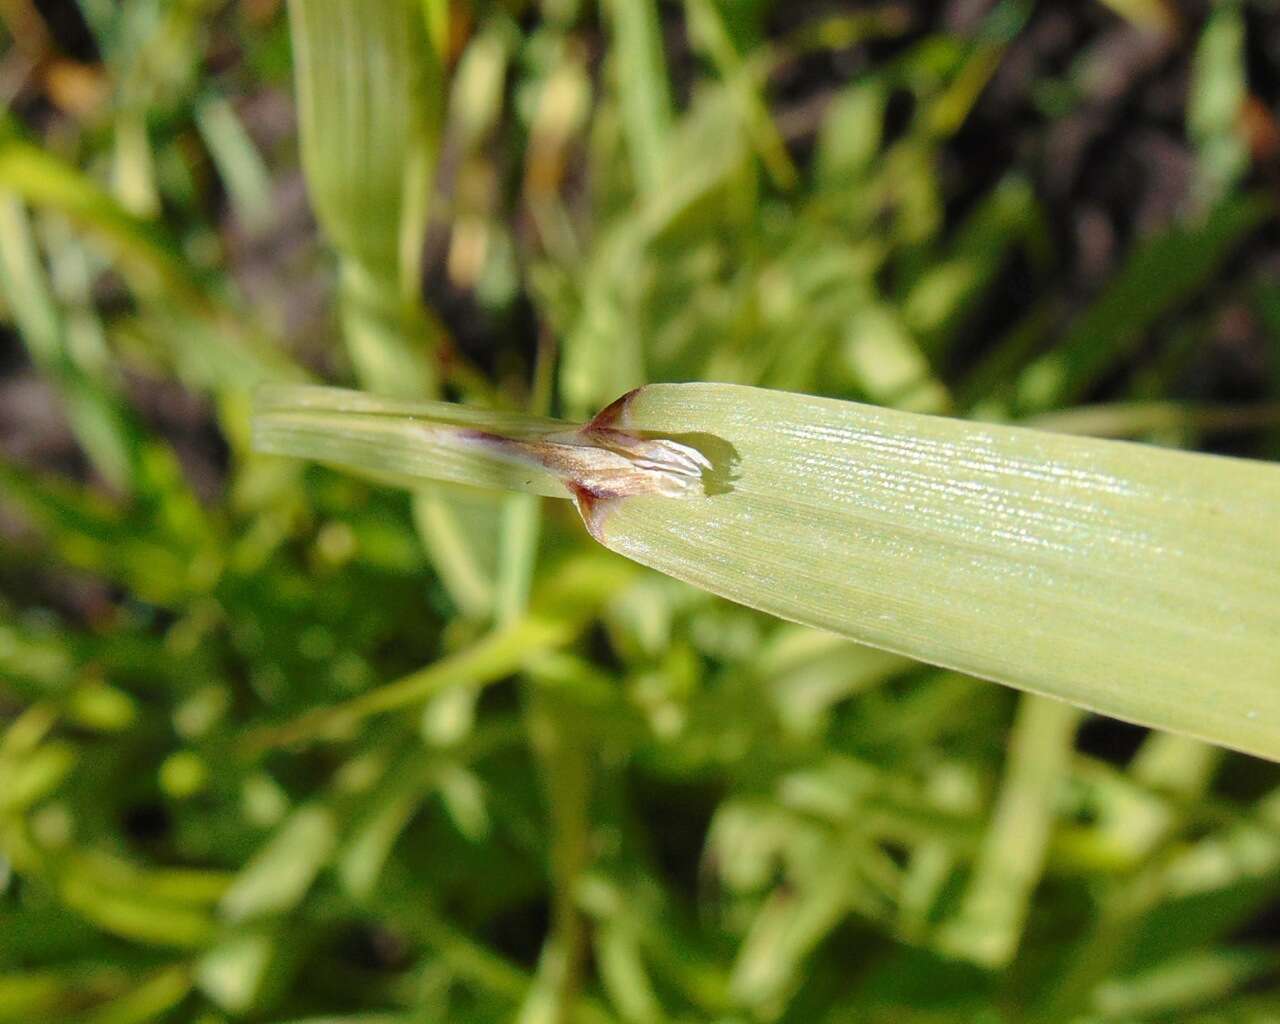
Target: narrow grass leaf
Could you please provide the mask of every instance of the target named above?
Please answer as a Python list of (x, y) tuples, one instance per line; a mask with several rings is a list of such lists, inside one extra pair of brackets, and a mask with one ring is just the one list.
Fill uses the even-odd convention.
[(799, 176), (784, 140), (761, 93), (753, 70), (743, 58), (719, 8), (709, 0), (686, 0), (685, 7), (691, 36), (697, 48), (704, 52), (734, 95), (742, 121), (756, 148), (762, 163), (776, 185), (782, 189), (791, 189), (798, 184)]
[(1027, 421), (1028, 425), (1055, 432), (1121, 439), (1160, 435), (1195, 435), (1218, 433), (1245, 432), (1280, 426), (1280, 403), (1269, 402), (1235, 405), (1191, 405), (1178, 402), (1137, 401), (1074, 408), (1043, 414)]
[(268, 842), (249, 862), (219, 903), (222, 914), (229, 921), (240, 922), (289, 910), (302, 899), (320, 871), (328, 861), (337, 841), (337, 827), (332, 813), (318, 803), (297, 809), (280, 827)]
[(400, 268), (405, 244), (415, 248), (421, 241), (422, 223), (406, 223), (405, 213), (428, 186), (441, 109), (441, 67), (428, 39), (422, 6), (413, 0), (374, 0), (354, 6), (342, 0), (295, 0), (289, 4), (303, 161), (311, 200), (321, 224), (340, 253), (373, 273)]
[(120, 490), (128, 490), (133, 482), (137, 432), (126, 411), (102, 382), (93, 380), (75, 360), (70, 318), (58, 305), (52, 284), (42, 265), (25, 206), (13, 197), (0, 192), (0, 291), (34, 361), (59, 389), (75, 434), (103, 478)]
[(214, 920), (205, 911), (162, 901), (140, 894), (121, 894), (77, 866), (66, 873), (59, 883), (59, 896), (64, 903), (104, 932), (143, 944), (188, 948), (198, 947), (209, 941), (215, 930)]
[(1132, 22), (1135, 26), (1150, 31), (1165, 33), (1174, 31), (1179, 23), (1179, 16), (1167, 0), (1100, 0), (1104, 5), (1112, 9), (1118, 15)]
[(420, 261), (442, 112), (443, 69), (429, 38), (422, 5), (415, 0), (376, 0), (356, 6), (341, 0), (301, 0), (289, 4), (303, 162), (311, 201), (321, 225), (340, 255), (343, 327), (349, 353), (365, 386), (379, 392), (407, 396), (430, 394), (436, 384), (427, 344), (430, 332), (418, 295)]
[(634, 177), (640, 194), (650, 195), (659, 190), (663, 183), (666, 156), (666, 145), (673, 119), (665, 58), (663, 53), (660, 18), (654, 0), (609, 0), (604, 6), (609, 16), (615, 44), (616, 82), (621, 115)]
[(992, 968), (1005, 967), (1017, 950), (1033, 893), (1042, 873), (1051, 829), (1055, 819), (1059, 789), (1065, 782), (1080, 712), (1069, 705), (1030, 695), (1023, 696), (1011, 738), (1006, 773), (993, 817), (958, 915), (945, 924), (936, 941), (947, 953)]
[(271, 975), (271, 970), (279, 955), (280, 937), (270, 929), (250, 930), (232, 932), (203, 952), (194, 965), (194, 979), (197, 987), (224, 1010), (239, 1015), (248, 1012), (261, 997)]
[[(1182, 1012), (1226, 997), (1254, 982), (1273, 975), (1280, 966), (1274, 953), (1267, 949), (1221, 948), (1191, 953), (1136, 975), (1108, 981), (1099, 987), (1095, 996), (1096, 1009), (1108, 1020), (1147, 1018)], [(1242, 1019), (1232, 1016), (1221, 1019)]]
[(1177, 303), (1185, 301), (1208, 281), (1246, 236), (1274, 212), (1270, 201), (1249, 195), (1229, 198), (1209, 213), (1201, 223), (1177, 227), (1142, 244), (1096, 302), (1078, 320), (1054, 350), (1034, 361), (1022, 374), (1017, 385), (1017, 407), (1024, 413), (1040, 412), (1079, 400), (1099, 378), (1136, 349), (1149, 329)]
[(1246, 26), (1243, 5), (1225, 2), (1215, 6), (1196, 48), (1187, 117), (1187, 130), (1198, 151), (1197, 172), (1198, 199), (1206, 203), (1218, 201), (1247, 173), (1250, 162), (1249, 142), (1244, 118), (1249, 92), (1246, 65)]
[(275, 215), (272, 205), (272, 185), (269, 171), (253, 140), (230, 101), (218, 93), (210, 93), (197, 103), (194, 110), (195, 123), (223, 182), (238, 218), (250, 232), (255, 234), (267, 229)]
[(184, 965), (174, 965), (158, 971), (127, 994), (93, 1010), (82, 1019), (87, 1024), (146, 1024), (166, 1015), (185, 999), (192, 987), (190, 972)]

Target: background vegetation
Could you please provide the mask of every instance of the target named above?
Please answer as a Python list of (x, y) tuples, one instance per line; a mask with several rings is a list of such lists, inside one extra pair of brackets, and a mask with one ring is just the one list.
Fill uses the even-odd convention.
[(915, 2), (295, 0), (2, 0), (0, 166), (0, 1021), (689, 1022), (1280, 1021), (1280, 770), (1272, 764), (1111, 722), (766, 618), (647, 572), (592, 545), (567, 503), (437, 488), (410, 496), (248, 452), (248, 395), (263, 380), (323, 380), (496, 407), (583, 417), (643, 380), (716, 379), (1264, 458), (1280, 456), (1280, 240), (1273, 209), (1280, 164), (1280, 10), (1274, 2)]

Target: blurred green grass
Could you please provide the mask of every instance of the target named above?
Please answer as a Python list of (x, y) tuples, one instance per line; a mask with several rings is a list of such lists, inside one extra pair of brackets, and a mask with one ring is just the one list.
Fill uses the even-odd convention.
[(1122, 1021), (1273, 1021), (1280, 1017), (1280, 773), (1270, 764), (1111, 724), (732, 607), (597, 550), (566, 511), (531, 499), (441, 488), (412, 496), (248, 454), (247, 396), (260, 381), (316, 378), (509, 409), (584, 416), (644, 380), (719, 379), (992, 419), (1018, 419), (1266, 458), (1280, 453), (1280, 323), (1274, 225), (1276, 69), (1254, 55), (1275, 38), (1273, 4), (1118, 2), (1066, 9), (1008, 0), (938, 17), (924, 4), (801, 5), (709, 0), (503, 3), (149, 0), (7, 3), (0, 77), (10, 106), (0, 138), (0, 297), (5, 323), (0, 474), (0, 1021)]

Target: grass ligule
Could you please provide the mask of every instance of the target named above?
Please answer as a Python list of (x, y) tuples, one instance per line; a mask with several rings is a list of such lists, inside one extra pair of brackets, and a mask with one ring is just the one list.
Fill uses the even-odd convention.
[(905, 655), (1064, 700), (1104, 713), (1280, 760), (1280, 471), (1270, 465), (1011, 427), (924, 416), (809, 396), (718, 383), (642, 387), (606, 413), (609, 428), (689, 445), (708, 460), (701, 493), (672, 498), (658, 488), (583, 494), (582, 481), (548, 466), (535, 469), (470, 440), (476, 429), (522, 439), (565, 436), (568, 425), (469, 411), (464, 430), (456, 407), (399, 403), (303, 388), (276, 391), (258, 425), (259, 443), (267, 449), (380, 472), (403, 481), (426, 476), (576, 497), (594, 535), (615, 552), (735, 601)]

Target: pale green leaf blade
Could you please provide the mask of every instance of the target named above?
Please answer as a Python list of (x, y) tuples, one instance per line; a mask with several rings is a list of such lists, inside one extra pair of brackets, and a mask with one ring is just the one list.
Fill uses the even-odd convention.
[(733, 600), (913, 657), (1072, 702), (1100, 712), (1280, 759), (1280, 470), (1270, 465), (906, 413), (798, 395), (723, 385), (652, 385), (631, 395), (614, 425), (626, 430), (653, 431), (699, 446), (728, 480), (702, 496), (678, 500), (644, 494), (604, 503), (595, 516), (596, 536), (615, 551)]

